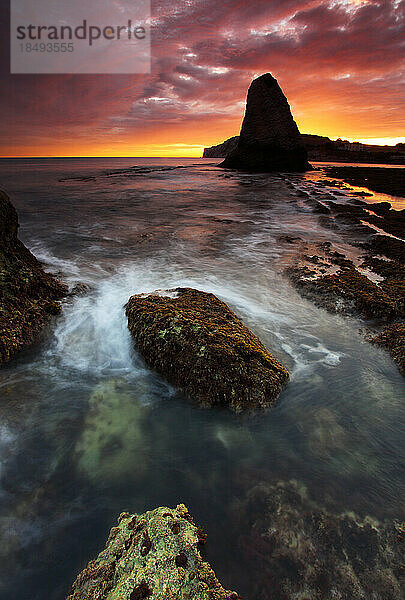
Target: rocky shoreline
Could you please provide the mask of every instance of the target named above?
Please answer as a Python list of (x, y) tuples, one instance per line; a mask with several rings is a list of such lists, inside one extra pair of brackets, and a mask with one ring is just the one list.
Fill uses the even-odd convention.
[[(254, 598), (263, 598), (327, 600), (362, 600), (373, 597), (379, 600), (400, 600), (403, 594), (400, 564), (404, 540), (403, 525), (352, 513), (343, 514), (317, 503), (297, 480), (267, 483), (259, 478), (256, 485), (242, 491), (234, 503), (235, 510), (250, 532), (239, 540), (240, 550), (252, 575)], [(272, 406), (288, 378), (288, 372), (231, 310), (213, 294), (189, 288), (176, 288), (131, 296), (126, 307), (129, 328), (138, 349), (148, 365), (203, 406), (226, 406), (238, 412)], [(339, 181), (328, 181), (328, 185), (345, 197), (343, 203), (320, 188), (312, 194), (298, 193), (300, 199), (310, 207), (324, 228), (338, 231), (352, 247), (361, 252), (360, 261), (338, 250), (328, 241), (310, 243), (299, 237), (283, 237), (291, 246), (292, 262), (284, 272), (302, 295), (329, 311), (358, 316), (368, 329), (366, 339), (389, 350), (400, 371), (405, 375), (405, 243), (403, 239), (404, 211), (395, 211), (389, 203), (367, 203), (348, 186)], [(238, 594), (223, 587), (208, 563), (203, 560), (200, 548), (205, 538), (183, 504), (173, 509), (161, 507), (139, 515), (122, 512), (117, 527), (112, 529), (105, 550), (77, 577), (67, 600), (132, 600), (174, 598), (200, 600), (238, 600)], [(59, 299), (66, 295), (67, 288), (44, 270), (38, 261), (17, 238), (18, 222), (16, 211), (4, 193), (0, 195), (1, 338), (0, 362), (5, 362), (37, 339), (52, 315), (60, 311)], [(91, 445), (91, 436), (103, 437), (91, 419), (100, 406), (98, 393), (92, 396), (88, 435), (78, 442), (78, 454), (83, 455)], [(99, 420), (107, 428), (111, 427), (107, 411)], [(132, 439), (139, 424), (136, 419), (129, 429)], [(135, 449), (142, 456), (142, 442), (136, 441)], [(113, 385), (106, 391), (109, 398), (114, 391)], [(113, 463), (118, 479), (122, 475)], [(105, 465), (109, 458), (99, 459)]]
[(45, 326), (50, 320), (53, 315), (57, 315), (62, 310), (59, 301), (67, 294), (68, 290), (66, 286), (52, 275), (45, 272), (41, 264), (17, 237), (18, 229), (18, 218), (14, 207), (5, 193), (0, 190), (0, 364), (8, 361), (20, 351), (38, 341)]
[[(403, 238), (405, 227), (405, 211), (395, 211), (388, 202), (370, 204), (350, 195), (342, 204), (321, 196), (317, 200), (306, 198), (319, 215), (319, 220), (323, 226), (338, 230), (344, 235), (348, 243), (362, 250), (361, 258), (356, 265), (351, 258), (333, 249), (331, 243), (305, 244), (299, 239), (295, 240), (297, 250), (293, 263), (284, 271), (301, 294), (319, 306), (331, 311), (358, 316), (373, 329), (365, 336), (368, 340), (389, 350), (401, 373), (405, 374), (405, 338), (404, 333), (405, 303), (405, 242)], [(338, 181), (326, 181), (328, 185), (336, 186), (349, 194), (352, 189)]]
[[(379, 164), (398, 165), (404, 165), (405, 161), (404, 144), (398, 144), (395, 146), (376, 146), (356, 143), (352, 143), (342, 140), (332, 140), (326, 137), (322, 136), (307, 134), (301, 134), (301, 140), (308, 153), (308, 159), (315, 162)], [(203, 154), (203, 158), (224, 158), (237, 147), (239, 136), (234, 136), (217, 145), (204, 148)]]

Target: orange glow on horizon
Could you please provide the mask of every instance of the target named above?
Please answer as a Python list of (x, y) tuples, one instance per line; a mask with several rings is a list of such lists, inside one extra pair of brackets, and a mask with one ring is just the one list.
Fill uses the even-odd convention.
[[(199, 129), (180, 125), (176, 128), (171, 127), (164, 130), (150, 131), (139, 139), (131, 140), (128, 134), (121, 138), (116, 134), (106, 141), (107, 133), (99, 140), (94, 139), (90, 142), (86, 142), (83, 135), (75, 139), (63, 139), (61, 134), (58, 139), (45, 139), (38, 144), (14, 143), (7, 153), (0, 154), (1, 158), (36, 157), (175, 157), (201, 158), (205, 147), (216, 145), (239, 133), (241, 119), (228, 120), (225, 124), (219, 119), (212, 118), (211, 127), (205, 126)], [(347, 127), (347, 120), (344, 115), (339, 119), (334, 119), (333, 124), (328, 123), (327, 115), (319, 112), (315, 114), (306, 114), (296, 119), (300, 132), (325, 136), (335, 139), (339, 138), (365, 143), (381, 145), (393, 145), (405, 141), (405, 137), (390, 135), (390, 131), (379, 130), (378, 126), (373, 128), (368, 125), (351, 123), (352, 127)]]
[[(212, 118), (194, 123), (191, 119), (163, 125), (145, 122), (143, 131), (126, 129), (119, 131), (114, 127), (104, 129), (100, 132), (97, 127), (90, 124), (77, 126), (68, 133), (65, 125), (61, 123), (55, 129), (52, 137), (34, 129), (31, 135), (24, 134), (11, 140), (6, 152), (0, 154), (1, 158), (36, 157), (186, 157), (195, 158), (202, 157), (204, 148), (218, 144), (239, 133), (244, 111), (243, 106), (238, 106), (234, 115), (224, 115), (213, 113)], [(321, 90), (317, 96), (315, 105), (313, 94), (297, 94), (290, 102), (293, 115), (301, 132), (325, 136), (334, 139), (338, 138), (380, 145), (392, 145), (405, 140), (405, 131), (397, 131), (394, 136), (391, 123), (381, 123), (381, 112), (379, 107), (365, 111), (338, 103), (338, 99), (330, 99), (326, 90)], [(166, 120), (162, 114), (162, 123)], [(286, 95), (290, 95), (287, 88)]]

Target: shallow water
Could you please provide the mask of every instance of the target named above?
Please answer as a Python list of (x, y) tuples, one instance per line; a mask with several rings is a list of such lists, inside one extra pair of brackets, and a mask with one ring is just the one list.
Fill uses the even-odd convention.
[[(122, 510), (139, 512), (158, 506), (184, 502), (208, 533), (207, 555), (223, 584), (254, 600), (250, 575), (243, 570), (237, 505), (251, 485), (296, 479), (322, 504), (332, 505), (337, 512), (350, 510), (380, 518), (405, 518), (401, 500), (404, 496), (403, 381), (386, 353), (366, 343), (359, 333), (360, 321), (327, 313), (300, 297), (282, 273), (294, 249), (280, 235), (299, 236), (307, 241), (330, 240), (337, 249), (347, 249), (347, 239), (336, 230), (323, 228), (302, 193), (334, 193), (323, 188), (318, 172), (305, 175), (231, 175), (216, 168), (213, 159), (124, 159), (0, 160), (0, 186), (9, 193), (20, 215), (20, 238), (52, 271), (59, 271), (71, 285), (81, 280), (90, 286), (90, 293), (66, 302), (62, 316), (55, 320), (43, 342), (0, 371), (1, 416), (0, 435), (0, 597), (9, 600), (62, 600), (78, 571), (102, 548), (108, 532)], [(175, 286), (190, 286), (216, 293), (235, 310), (291, 372), (291, 380), (275, 408), (256, 416), (237, 416), (225, 410), (199, 410), (147, 368), (132, 347), (123, 308), (130, 294)]]

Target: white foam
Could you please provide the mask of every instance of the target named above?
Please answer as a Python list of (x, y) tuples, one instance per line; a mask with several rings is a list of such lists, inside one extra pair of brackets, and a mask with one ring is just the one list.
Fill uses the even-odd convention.
[(139, 296), (145, 298), (151, 296), (167, 297), (173, 299), (178, 298), (179, 296), (179, 292), (174, 289), (172, 290), (168, 289), (166, 290), (160, 289), (156, 290), (152, 291), (154, 292), (139, 294)]

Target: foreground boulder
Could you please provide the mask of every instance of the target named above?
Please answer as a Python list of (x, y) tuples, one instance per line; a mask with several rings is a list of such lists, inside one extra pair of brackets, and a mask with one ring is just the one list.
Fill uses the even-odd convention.
[(307, 159), (307, 152), (301, 138), (300, 133), (291, 113), (290, 107), (286, 98), (276, 80), (271, 74), (267, 73), (254, 80), (251, 85), (248, 92), (245, 115), (236, 149), (232, 150), (220, 166), (256, 172), (291, 171), (303, 172), (311, 168)]
[(77, 578), (67, 600), (142, 600), (147, 598), (151, 600), (238, 600), (238, 594), (224, 589), (219, 582), (209, 564), (204, 562), (200, 554), (199, 547), (205, 540), (205, 536), (195, 524), (185, 505), (179, 505), (174, 509), (161, 507), (141, 515), (122, 513), (117, 526), (111, 530), (105, 549), (85, 569)]
[(259, 340), (226, 305), (212, 294), (188, 288), (177, 288), (172, 290), (156, 291), (150, 294), (139, 294), (131, 297), (126, 307), (129, 328), (138, 348), (148, 365), (157, 371), (170, 382), (183, 389), (186, 394), (206, 406), (217, 404), (228, 405), (235, 411), (261, 408), (272, 404), (288, 378), (288, 372), (266, 349)]
[(39, 336), (44, 325), (49, 321), (50, 317), (60, 311), (60, 305), (56, 301), (64, 296), (67, 292), (67, 288), (50, 274), (45, 272), (39, 262), (17, 237), (18, 227), (18, 218), (14, 207), (5, 193), (0, 190), (0, 364), (6, 362), (18, 351), (32, 344)]

